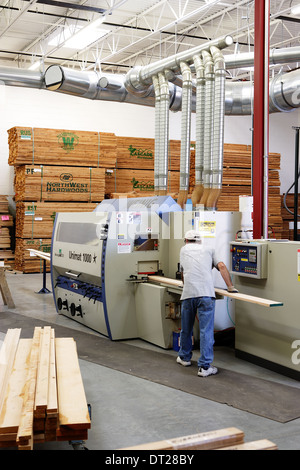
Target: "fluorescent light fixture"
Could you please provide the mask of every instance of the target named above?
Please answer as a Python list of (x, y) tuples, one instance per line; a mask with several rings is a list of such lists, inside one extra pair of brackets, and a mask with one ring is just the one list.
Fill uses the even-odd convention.
[(295, 5), (295, 6), (291, 8), (291, 13), (295, 15), (299, 15), (300, 13), (300, 4), (299, 4)]
[(73, 24), (65, 28), (51, 38), (48, 43), (49, 46), (59, 47), (64, 47), (78, 49), (82, 49), (88, 45), (94, 42), (109, 32), (108, 30), (101, 29), (97, 29), (99, 25), (103, 23), (106, 17), (103, 15), (96, 20), (90, 23), (85, 27), (79, 27)]
[(103, 29), (98, 29), (98, 26), (105, 20), (105, 16), (102, 16), (96, 20), (92, 22), (87, 26), (81, 29), (71, 36), (67, 40), (63, 46), (64, 47), (76, 49), (82, 49), (92, 43), (96, 41), (103, 36), (109, 32)]
[(42, 60), (38, 60), (34, 62), (33, 62), (29, 68), (28, 69), (28, 70), (32, 70), (33, 71), (39, 69), (42, 63)]

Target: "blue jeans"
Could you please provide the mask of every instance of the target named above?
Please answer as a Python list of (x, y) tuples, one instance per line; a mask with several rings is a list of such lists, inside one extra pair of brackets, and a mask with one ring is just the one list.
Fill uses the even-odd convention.
[(211, 364), (213, 360), (214, 328), (215, 298), (207, 297), (199, 297), (182, 300), (181, 305), (181, 322), (180, 345), (179, 356), (185, 361), (190, 361), (192, 357), (192, 338), (193, 328), (197, 312), (198, 311), (200, 335), (200, 356), (198, 360), (198, 367), (208, 368)]

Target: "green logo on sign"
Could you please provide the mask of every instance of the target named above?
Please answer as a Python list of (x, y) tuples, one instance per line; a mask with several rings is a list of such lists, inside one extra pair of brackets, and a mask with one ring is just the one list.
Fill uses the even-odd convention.
[(134, 148), (131, 144), (128, 149), (130, 154), (130, 156), (136, 156), (137, 158), (146, 159), (153, 159), (153, 153), (151, 150), (147, 149), (140, 149)]
[(61, 147), (68, 153), (72, 151), (76, 147), (79, 142), (79, 138), (76, 134), (67, 132), (63, 132), (56, 137), (58, 137), (58, 141)]
[(154, 185), (153, 183), (148, 181), (149, 182), (144, 182), (142, 181), (140, 182), (134, 178), (131, 181), (131, 182), (133, 185), (133, 189), (139, 189), (142, 191), (153, 191), (154, 189)]

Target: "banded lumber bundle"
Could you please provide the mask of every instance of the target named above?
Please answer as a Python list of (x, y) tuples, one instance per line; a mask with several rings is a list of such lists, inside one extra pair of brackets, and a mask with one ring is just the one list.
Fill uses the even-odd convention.
[(18, 202), (16, 205), (16, 237), (21, 238), (51, 238), (52, 236), (54, 221), (57, 212), (91, 212), (96, 208), (97, 204), (93, 203), (72, 202), (68, 203), (34, 202)]
[(9, 156), (8, 161), (9, 165), (35, 165), (52, 165), (57, 166), (58, 160), (62, 166), (96, 167), (109, 168), (114, 168), (116, 163), (116, 139), (115, 134), (85, 131), (57, 129), (22, 127), (14, 127), (8, 130)]
[(9, 231), (10, 230), (6, 227), (1, 227), (1, 224), (0, 227), (0, 254), (3, 249), (10, 249), (11, 247), (11, 239)]
[[(15, 269), (24, 273), (39, 273), (43, 272), (43, 260), (38, 257), (33, 255), (28, 249), (32, 248), (33, 249), (47, 253), (51, 253), (51, 238), (43, 239), (29, 239), (17, 238), (15, 248)], [(50, 272), (50, 265), (46, 262), (46, 268), (47, 272)]]
[[(26, 450), (33, 449), (34, 442), (44, 442), (60, 440), (87, 439), (87, 432), (91, 424), (83, 384), (79, 367), (75, 340), (71, 338), (55, 338), (55, 332), (53, 328), (47, 326), (43, 328), (39, 327), (34, 328), (33, 338), (25, 339), (20, 339), (21, 330), (14, 329), (8, 330), (0, 353), (2, 359), (4, 351), (6, 357), (5, 372), (0, 377), (0, 388), (2, 400), (0, 404), (0, 447), (16, 447), (20, 450)], [(67, 372), (66, 361), (68, 361), (69, 370)], [(68, 375), (68, 384), (64, 373)]]
[[(117, 158), (116, 167), (123, 169), (135, 169), (154, 170), (155, 144), (155, 140), (151, 138), (123, 137), (117, 137)], [(180, 171), (180, 165), (181, 141), (177, 140), (170, 140), (169, 144), (168, 167), (169, 171)], [(193, 169), (195, 164), (195, 143), (192, 141), (191, 148), (191, 169)]]
[(14, 181), (15, 197), (15, 201), (64, 201), (99, 202), (104, 199), (105, 189), (105, 168), (100, 168), (70, 167), (35, 165), (23, 165), (15, 167), (15, 177)]
[[(294, 240), (294, 223), (293, 225), (294, 219), (294, 193), (289, 193), (286, 198), (286, 205), (289, 210), (289, 212), (286, 208), (284, 204), (284, 195), (281, 196), (281, 213), (283, 221), (283, 237), (290, 240)], [(298, 215), (300, 211), (300, 194), (298, 194)], [(300, 228), (298, 228), (297, 232), (300, 236)], [(299, 217), (298, 219), (298, 225), (299, 223)]]
[[(122, 169), (117, 169), (113, 170), (106, 171), (106, 194), (110, 196), (113, 193), (126, 193), (134, 191), (141, 196), (147, 196), (154, 192), (154, 172), (150, 170)], [(179, 179), (180, 175), (179, 172), (173, 171), (168, 171), (168, 193), (178, 193), (180, 183)], [(190, 182), (190, 191), (194, 185), (194, 175), (191, 175)]]

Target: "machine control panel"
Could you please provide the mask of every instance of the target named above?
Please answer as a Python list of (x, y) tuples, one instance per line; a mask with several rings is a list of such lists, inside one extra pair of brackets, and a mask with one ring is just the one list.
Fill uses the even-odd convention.
[(250, 241), (246, 241), (242, 242), (234, 242), (230, 243), (231, 261), (230, 271), (232, 274), (260, 279), (264, 279), (267, 278), (267, 258), (268, 246), (266, 243)]

